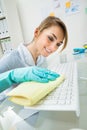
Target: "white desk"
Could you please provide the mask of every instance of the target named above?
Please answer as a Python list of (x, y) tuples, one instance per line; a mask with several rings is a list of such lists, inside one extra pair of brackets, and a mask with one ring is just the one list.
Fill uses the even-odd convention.
[[(81, 117), (77, 118), (75, 113), (73, 112), (59, 112), (61, 111), (55, 112), (47, 112), (43, 111), (38, 114), (37, 119), (36, 116), (30, 118), (33, 119), (33, 123), (32, 124), (32, 120), (28, 119), (25, 120), (27, 121), (23, 121), (19, 122), (16, 126), (18, 128), (13, 130), (68, 130), (72, 128), (79, 128), (87, 130), (87, 80), (81, 79), (79, 78), (82, 77), (86, 77), (87, 79), (87, 58), (82, 58), (84, 59), (81, 59), (77, 61), (78, 63), (78, 78), (79, 76), (78, 81), (79, 85), (80, 101), (80, 116)], [(1, 113), (9, 106), (13, 106), (15, 105), (11, 102), (7, 100), (3, 102), (0, 108)], [(13, 110), (17, 113), (23, 108), (23, 107), (16, 105), (15, 106)]]
[(50, 129), (55, 130), (69, 130), (71, 128), (82, 128), (86, 130), (87, 130), (87, 124), (86, 119), (87, 121), (87, 114), (86, 116), (87, 110), (87, 80), (80, 79), (80, 77), (86, 77), (87, 79), (87, 58), (85, 59), (86, 58), (78, 60), (78, 74), (79, 80), (78, 78), (79, 84), (80, 100), (80, 118), (77, 118), (75, 114), (76, 113), (70, 112), (41, 112), (37, 121), (38, 127), (39, 128), (35, 130), (45, 130), (43, 129), (52, 130)]

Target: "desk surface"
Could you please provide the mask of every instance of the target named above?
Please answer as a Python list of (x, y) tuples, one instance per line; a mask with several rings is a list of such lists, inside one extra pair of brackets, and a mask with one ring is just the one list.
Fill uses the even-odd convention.
[[(62, 111), (54, 112), (49, 111), (51, 112), (42, 111), (38, 113), (40, 114), (35, 115), (30, 119), (26, 119), (26, 121), (22, 121), (19, 123), (18, 123), (16, 127), (19, 128), (15, 130), (23, 130), (21, 129), (30, 130), (28, 129), (33, 130), (46, 130), (44, 129), (49, 130), (68, 130), (72, 128), (78, 128), (82, 129), (87, 130), (87, 113), (86, 115), (87, 111), (87, 80), (83, 79), (80, 79), (80, 77), (84, 77), (87, 78), (87, 59), (85, 60), (81, 60), (77, 61), (78, 65), (78, 79), (79, 87), (80, 103), (80, 116), (81, 117), (77, 118), (75, 113), (73, 112), (60, 112)], [(5, 109), (9, 106), (14, 106), (14, 104), (7, 100), (3, 102), (0, 108), (0, 111), (5, 111)], [(24, 108), (17, 105), (15, 105), (15, 108), (13, 110), (17, 113), (19, 113), (20, 109), (22, 109)]]
[(87, 80), (80, 79), (80, 77), (86, 77), (87, 79), (87, 60), (86, 62), (84, 58), (83, 60), (79, 60), (78, 63), (78, 76), (79, 74), (78, 79), (79, 77), (78, 81), (79, 85), (80, 99), (80, 116), (78, 119), (75, 114), (76, 113), (70, 112), (40, 112), (37, 122), (37, 127), (39, 127), (35, 130), (45, 130), (45, 129), (49, 130), (53, 129), (51, 130), (69, 130), (71, 128), (79, 128), (87, 130), (87, 121), (86, 123), (87, 117), (86, 115), (87, 111)]

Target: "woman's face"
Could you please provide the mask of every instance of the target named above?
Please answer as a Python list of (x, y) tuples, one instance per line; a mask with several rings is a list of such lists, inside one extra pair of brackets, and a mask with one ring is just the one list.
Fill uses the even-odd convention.
[(48, 56), (52, 53), (56, 51), (63, 42), (64, 36), (63, 29), (62, 31), (61, 27), (55, 26), (51, 26), (53, 27), (50, 27), (44, 30), (39, 34), (39, 30), (37, 29), (35, 32), (35, 37), (36, 41), (35, 39), (35, 44), (37, 51), (39, 55), (42, 55), (46, 57)]

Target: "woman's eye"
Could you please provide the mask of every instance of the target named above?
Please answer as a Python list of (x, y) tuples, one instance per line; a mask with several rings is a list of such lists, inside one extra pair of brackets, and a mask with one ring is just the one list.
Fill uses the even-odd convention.
[(57, 43), (57, 45), (58, 47), (62, 45), (62, 41), (61, 43)]
[(58, 48), (61, 44), (59, 43), (57, 43)]
[(53, 37), (48, 36), (48, 38), (50, 41), (54, 41)]

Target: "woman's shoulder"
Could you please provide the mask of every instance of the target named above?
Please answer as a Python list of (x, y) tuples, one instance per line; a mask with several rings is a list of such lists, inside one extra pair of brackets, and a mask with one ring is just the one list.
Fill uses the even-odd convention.
[(5, 71), (13, 69), (24, 66), (22, 62), (19, 54), (17, 50), (15, 50), (11, 51), (9, 54), (5, 54), (0, 60), (0, 66), (1, 70), (0, 68), (0, 74), (1, 72), (5, 72)]

